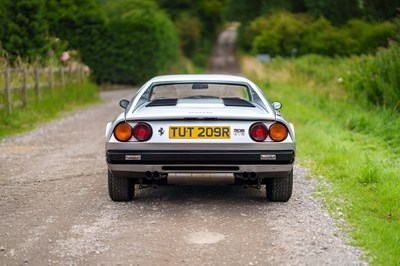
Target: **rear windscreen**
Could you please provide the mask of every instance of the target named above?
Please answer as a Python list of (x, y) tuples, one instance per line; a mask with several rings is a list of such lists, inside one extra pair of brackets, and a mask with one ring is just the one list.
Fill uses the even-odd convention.
[(249, 91), (247, 87), (243, 85), (237, 84), (230, 84), (208, 83), (187, 83), (183, 84), (179, 83), (180, 84), (165, 84), (157, 85), (153, 86), (149, 101), (152, 101), (162, 99), (190, 99), (213, 98), (233, 98), (242, 99), (248, 101), (250, 100)]

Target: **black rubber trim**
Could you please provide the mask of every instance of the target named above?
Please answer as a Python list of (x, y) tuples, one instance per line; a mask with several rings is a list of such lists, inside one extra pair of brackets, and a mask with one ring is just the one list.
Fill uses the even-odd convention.
[[(243, 107), (255, 107), (253, 104), (243, 99), (237, 98), (222, 98), (224, 106)], [(146, 107), (150, 107), (169, 106), (176, 106), (178, 100), (176, 99), (157, 99), (153, 101), (146, 105)]]
[(157, 99), (153, 101), (146, 105), (146, 107), (150, 107), (167, 106), (176, 106), (177, 104), (177, 99)]
[(225, 106), (242, 107), (256, 107), (253, 104), (243, 99), (237, 98), (222, 98), (223, 102)]
[[(129, 151), (111, 150), (106, 152), (107, 162), (111, 164), (171, 164), (196, 164), (206, 164), (210, 165), (214, 164), (237, 165), (259, 165), (278, 164), (282, 165), (287, 164), (293, 164), (295, 157), (295, 152), (290, 150), (288, 151)], [(125, 155), (140, 155), (142, 160), (125, 160)], [(260, 160), (261, 155), (276, 155), (276, 160)]]

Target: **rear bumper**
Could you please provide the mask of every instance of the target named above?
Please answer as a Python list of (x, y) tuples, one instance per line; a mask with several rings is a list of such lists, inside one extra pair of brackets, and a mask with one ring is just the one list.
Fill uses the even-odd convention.
[(154, 151), (110, 150), (106, 152), (106, 157), (109, 169), (114, 172), (122, 172), (143, 173), (147, 171), (158, 171), (161, 173), (177, 173), (182, 172), (186, 173), (205, 172), (213, 172), (232, 173), (249, 172), (266, 173), (277, 172), (288, 172), (292, 169), (295, 158), (295, 152), (291, 150), (281, 151)]
[(295, 156), (294, 151), (127, 151), (115, 150), (115, 151), (106, 151), (107, 162), (110, 164), (133, 164), (137, 165), (150, 164), (212, 164), (225, 164), (229, 165), (248, 164), (260, 165), (279, 164), (293, 164)]

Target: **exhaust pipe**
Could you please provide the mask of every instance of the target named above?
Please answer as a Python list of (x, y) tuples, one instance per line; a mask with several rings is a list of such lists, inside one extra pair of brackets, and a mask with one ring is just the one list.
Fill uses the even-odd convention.
[(161, 178), (160, 173), (158, 171), (154, 171), (156, 172), (153, 172), (153, 176), (154, 180), (160, 180)]
[(152, 172), (148, 171), (146, 171), (145, 176), (147, 180), (151, 180), (153, 176)]
[(249, 179), (253, 181), (257, 179), (257, 174), (255, 172), (251, 172), (250, 175)]
[(248, 172), (243, 172), (241, 176), (242, 180), (248, 180), (249, 176)]

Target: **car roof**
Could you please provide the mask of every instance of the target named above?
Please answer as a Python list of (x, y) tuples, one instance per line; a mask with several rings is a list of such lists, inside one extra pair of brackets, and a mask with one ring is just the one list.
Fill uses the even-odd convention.
[(248, 83), (251, 81), (246, 78), (241, 76), (232, 75), (218, 74), (181, 74), (179, 75), (165, 75), (159, 76), (152, 78), (149, 82), (155, 83), (172, 82), (186, 82), (184, 81), (191, 82), (229, 82)]

